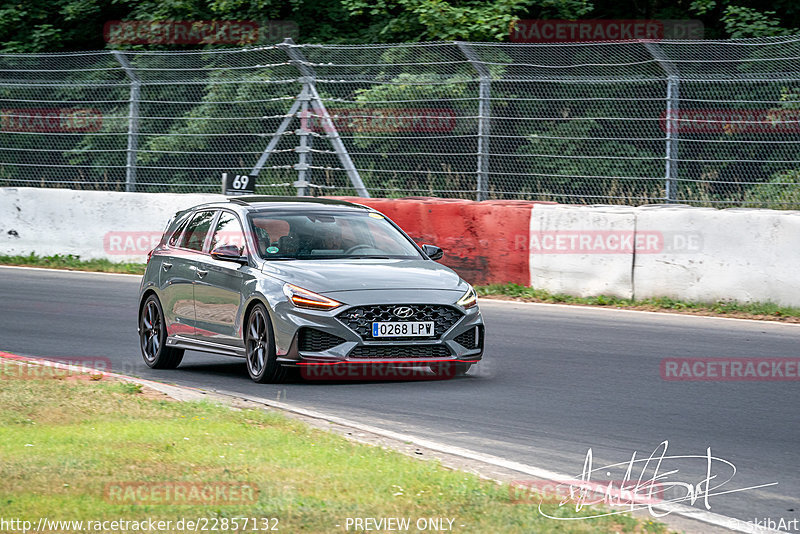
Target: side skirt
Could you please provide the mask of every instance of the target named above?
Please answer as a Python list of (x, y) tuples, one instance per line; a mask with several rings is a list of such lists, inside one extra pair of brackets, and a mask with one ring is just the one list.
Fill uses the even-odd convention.
[(212, 353), (242, 358), (246, 357), (244, 348), (235, 347), (216, 343), (204, 340), (200, 340), (187, 338), (178, 335), (170, 336), (167, 340), (167, 345), (171, 347)]

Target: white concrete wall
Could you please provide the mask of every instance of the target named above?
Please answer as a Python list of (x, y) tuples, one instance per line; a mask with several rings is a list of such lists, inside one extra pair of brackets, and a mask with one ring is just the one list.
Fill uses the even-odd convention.
[(186, 194), (121, 193), (38, 188), (0, 188), (0, 254), (13, 255), (35, 253), (39, 255), (74, 254), (86, 259), (107, 258), (113, 261), (125, 261), (144, 262), (152, 240), (158, 240), (168, 220), (175, 212), (197, 204), (221, 199), (222, 195)]
[[(604, 294), (624, 297), (643, 298), (664, 296), (678, 299), (711, 302), (722, 300), (734, 300), (742, 302), (773, 302), (784, 305), (800, 306), (800, 277), (797, 272), (800, 261), (800, 212), (751, 209), (718, 209), (681, 206), (648, 206), (636, 208), (612, 208), (605, 206), (536, 206), (532, 211), (530, 257), (531, 285), (551, 291), (583, 296)], [(574, 234), (598, 240), (589, 252), (579, 246), (552, 247), (543, 253), (535, 247), (542, 235), (557, 229), (566, 234)], [(629, 230), (634, 230), (633, 247), (612, 249), (613, 241), (608, 239), (616, 233), (616, 239), (625, 239)]]
[(665, 233), (665, 250), (658, 254), (636, 254), (634, 269), (634, 293), (637, 298), (662, 296), (701, 301), (734, 300), (742, 302), (770, 301), (785, 305), (800, 306), (800, 212), (751, 209), (732, 209), (722, 210), (690, 208), (655, 209), (637, 208), (637, 229), (656, 229)]
[[(529, 261), (531, 286), (579, 296), (604, 295), (640, 298), (664, 296), (688, 300), (770, 301), (785, 305), (800, 306), (800, 212), (747, 209), (722, 210), (676, 206), (619, 207), (615, 206), (565, 206), (536, 204), (531, 211), (529, 251)], [(159, 238), (166, 223), (175, 212), (197, 204), (222, 199), (222, 195), (123, 193), (31, 188), (0, 188), (0, 254), (75, 254), (85, 259), (107, 258), (113, 261), (144, 261), (147, 252)]]
[[(608, 237), (612, 235), (624, 236), (633, 235), (635, 228), (635, 216), (633, 208), (610, 206), (589, 209), (555, 205), (536, 205), (531, 213), (529, 250), (530, 260), (531, 286), (555, 293), (565, 293), (578, 296), (609, 295), (631, 299), (633, 258), (631, 254), (618, 253), (602, 254), (594, 245), (598, 239), (613, 247), (617, 244), (613, 238), (608, 244)], [(619, 243), (621, 249), (626, 243)]]

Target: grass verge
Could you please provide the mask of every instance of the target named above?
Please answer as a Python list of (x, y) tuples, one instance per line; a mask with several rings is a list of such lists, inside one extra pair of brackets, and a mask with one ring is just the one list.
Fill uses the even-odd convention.
[[(24, 372), (31, 365), (0, 359), (0, 458), (0, 495), (4, 519), (15, 518), (37, 522), (41, 516), (54, 520), (110, 521), (172, 520), (205, 518), (225, 531), (257, 531), (251, 527), (232, 528), (233, 518), (276, 518), (278, 529), (285, 532), (344, 532), (347, 518), (410, 518), (413, 524), (419, 518), (453, 518), (454, 532), (552, 532), (666, 532), (664, 525), (620, 515), (582, 521), (557, 521), (541, 516), (533, 499), (515, 503), (508, 487), (442, 467), (435, 461), (419, 461), (389, 450), (353, 443), (339, 436), (313, 428), (279, 414), (258, 410), (238, 410), (203, 402), (175, 402), (151, 390), (97, 376), (63, 376)], [(191, 495), (191, 486), (204, 488), (217, 484), (254, 487), (246, 504), (214, 494), (215, 502), (193, 503), (177, 495)], [(598, 509), (561, 507), (550, 501), (559, 516), (572, 517), (595, 514)], [(57, 531), (90, 531), (74, 526)], [(161, 530), (181, 532), (174, 527)]]
[(732, 301), (720, 301), (712, 303), (706, 303), (677, 300), (665, 297), (637, 300), (619, 298), (610, 296), (578, 297), (562, 294), (555, 294), (542, 290), (511, 283), (476, 286), (479, 296), (531, 302), (553, 303), (652, 311), (672, 312), (688, 314), (742, 318), (800, 323), (800, 308), (782, 306), (772, 303), (740, 303)]
[(135, 263), (118, 263), (105, 259), (82, 260), (78, 255), (65, 255), (39, 256), (32, 253), (28, 255), (0, 255), (0, 265), (23, 266), (85, 271), (133, 274), (144, 274), (145, 264)]

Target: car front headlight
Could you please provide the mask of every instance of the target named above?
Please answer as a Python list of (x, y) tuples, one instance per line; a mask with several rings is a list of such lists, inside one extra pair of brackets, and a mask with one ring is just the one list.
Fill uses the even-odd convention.
[(470, 286), (466, 293), (455, 303), (461, 306), (466, 309), (471, 308), (477, 305), (477, 296), (476, 292), (472, 286)]
[(294, 306), (301, 308), (317, 310), (330, 310), (339, 307), (342, 303), (286, 282), (283, 287), (283, 292)]

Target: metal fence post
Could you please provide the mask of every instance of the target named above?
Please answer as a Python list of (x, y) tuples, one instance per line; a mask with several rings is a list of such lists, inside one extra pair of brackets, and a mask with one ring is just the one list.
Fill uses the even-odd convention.
[(491, 73), (484, 63), (480, 60), (470, 44), (456, 41), (456, 45), (475, 69), (479, 76), (478, 142), (476, 197), (478, 201), (486, 200), (488, 196), (488, 179), (490, 158), (489, 149), (490, 142), (491, 94)]
[(666, 150), (667, 154), (666, 167), (667, 178), (666, 185), (666, 193), (667, 201), (671, 203), (676, 202), (677, 192), (678, 168), (678, 150), (680, 122), (677, 120), (679, 116), (679, 78), (675, 75), (669, 75), (667, 85), (667, 106), (666, 110), (667, 128)]
[(126, 165), (126, 192), (136, 192), (136, 167), (138, 144), (139, 110), (140, 90), (141, 82), (128, 60), (120, 51), (112, 51), (113, 55), (125, 71), (130, 81), (127, 154)]
[(290, 38), (286, 38), (282, 44), (295, 67), (299, 70), (302, 76), (300, 80), (308, 89), (310, 97), (310, 102), (315, 114), (320, 116), (322, 124), (327, 136), (354, 188), (359, 196), (369, 198), (370, 196), (345, 146), (340, 137), (338, 131), (317, 90), (314, 83), (315, 75), (313, 69), (308, 66), (307, 61), (300, 51), (295, 46), (294, 41)]
[(310, 163), (311, 149), (309, 145), (310, 136), (309, 135), (310, 131), (308, 128), (308, 115), (310, 94), (308, 83), (304, 83), (301, 95), (301, 115), (300, 128), (297, 132), (300, 138), (299, 146), (295, 149), (299, 156), (299, 162), (295, 167), (298, 172), (298, 180), (293, 184), (297, 189), (297, 196), (307, 196), (307, 188), (310, 182), (306, 177), (311, 174)]
[(665, 170), (665, 198), (668, 203), (676, 203), (677, 196), (678, 174), (679, 123), (678, 118), (680, 106), (679, 81), (679, 72), (657, 44), (648, 42), (643, 45), (659, 64), (667, 75), (665, 124), (666, 136), (665, 147), (666, 151)]

